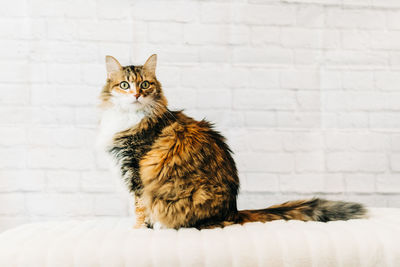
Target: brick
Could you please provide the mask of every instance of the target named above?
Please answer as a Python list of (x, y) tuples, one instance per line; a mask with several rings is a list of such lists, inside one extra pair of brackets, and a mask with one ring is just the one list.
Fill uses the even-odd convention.
[(96, 1), (98, 0), (90, 0), (82, 2), (83, 1), (77, 0), (69, 0), (67, 5), (66, 5), (64, 10), (66, 17), (77, 18), (92, 19), (96, 17), (96, 12), (97, 6)]
[(251, 173), (247, 173), (246, 178), (245, 187), (242, 187), (242, 191), (257, 192), (263, 192), (261, 193), (270, 192), (275, 192), (279, 191), (279, 179), (277, 175), (271, 174)]
[(275, 111), (245, 111), (244, 113), (245, 125), (248, 127), (267, 127), (276, 126), (277, 122)]
[(319, 77), (317, 72), (313, 71), (304, 71), (291, 70), (287, 71), (282, 71), (281, 74), (281, 84), (283, 88), (294, 89), (316, 89), (320, 87)]
[(367, 112), (354, 112), (350, 113), (346, 112), (339, 112), (337, 118), (338, 118), (338, 122), (337, 127), (342, 128), (349, 128), (364, 129), (368, 127), (369, 125), (369, 117)]
[(277, 121), (278, 127), (287, 128), (313, 128), (320, 127), (321, 125), (321, 116), (319, 113), (315, 112), (298, 112), (282, 111), (278, 111), (277, 114)]
[(326, 143), (326, 148), (330, 150), (335, 150), (344, 151), (348, 150), (353, 149), (360, 151), (384, 151), (388, 146), (388, 139), (385, 135), (376, 133), (354, 132), (340, 132), (332, 131), (326, 133), (325, 137)]
[(400, 91), (400, 84), (399, 86), (400, 80), (400, 73), (396, 72), (377, 72), (376, 74), (375, 72), (376, 85), (380, 90), (389, 91)]
[(28, 15), (28, 1), (26, 0), (16, 0), (16, 1), (9, 4), (5, 5), (1, 8), (0, 14), (3, 18), (4, 16), (11, 17), (23, 17)]
[(0, 69), (3, 69), (0, 73), (0, 82), (28, 82), (29, 80), (29, 75), (25, 75), (30, 72), (29, 71), (29, 66), (26, 62), (24, 63), (17, 62), (3, 61), (0, 64)]
[(375, 128), (382, 128), (384, 129), (391, 128), (395, 129), (400, 128), (400, 114), (396, 113), (386, 112), (377, 112), (375, 113), (371, 113), (370, 116), (370, 122), (369, 120), (370, 127)]
[(281, 31), (279, 28), (275, 27), (258, 26), (255, 26), (251, 27), (251, 43), (256, 45), (265, 44), (281, 44)]
[(345, 190), (345, 181), (342, 175), (340, 174), (333, 174), (329, 173), (327, 174), (323, 174), (324, 186), (323, 192), (334, 193), (343, 193)]
[(311, 174), (303, 175), (298, 174), (294, 175), (290, 174), (291, 175), (280, 175), (280, 187), (283, 193), (284, 192), (308, 193), (313, 192), (322, 192), (324, 187), (323, 180), (320, 175), (309, 175)]
[(250, 82), (249, 86), (254, 89), (278, 89), (280, 86), (280, 75), (279, 71), (268, 69), (255, 69), (251, 71), (250, 76)]
[(382, 193), (399, 193), (400, 191), (400, 175), (398, 174), (381, 174), (383, 175), (378, 175), (376, 178), (376, 188), (377, 192)]
[(332, 152), (327, 154), (326, 158), (327, 160), (327, 167), (329, 171), (336, 172), (372, 172), (377, 173), (385, 171), (387, 167), (387, 160), (385, 154), (381, 153), (368, 153), (346, 152)]
[(374, 90), (375, 86), (374, 85), (374, 74), (373, 76), (370, 72), (352, 71), (345, 71), (347, 72), (343, 72), (342, 78), (343, 84), (343, 89), (360, 90)]
[(287, 172), (291, 172), (294, 168), (294, 159), (293, 155), (286, 153), (268, 153), (253, 152), (249, 153), (237, 153), (236, 155), (238, 159), (239, 166), (241, 167), (242, 171), (253, 172), (283, 173)]
[(388, 58), (386, 53), (380, 52), (368, 52), (350, 51), (346, 51), (338, 51), (326, 52), (326, 59), (325, 64), (328, 66), (337, 66), (335, 67), (347, 66), (367, 68), (373, 68), (385, 66), (388, 62)]
[(371, 47), (371, 41), (373, 42), (371, 39), (369, 31), (351, 30), (349, 31), (342, 31), (341, 37), (342, 39), (342, 44), (343, 48), (348, 49), (354, 49), (358, 50), (363, 49), (367, 49)]
[(338, 89), (342, 88), (342, 75), (340, 71), (330, 70), (325, 70), (325, 69), (320, 72), (320, 83), (321, 89), (325, 90)]
[(81, 183), (81, 187), (84, 192), (94, 192), (92, 193), (103, 192), (107, 193), (110, 192), (115, 192), (116, 189), (115, 186), (116, 179), (122, 179), (119, 177), (115, 177), (108, 171), (90, 171), (86, 172), (82, 172)]
[(43, 171), (31, 170), (0, 170), (0, 192), (31, 192), (40, 191), (44, 190), (45, 186), (45, 177)]
[(25, 210), (24, 195), (20, 193), (8, 193), (6, 194), (0, 194), (0, 202), (3, 203), (7, 203), (5, 204), (0, 206), (0, 215), (20, 215), (24, 214)]
[(5, 146), (14, 146), (27, 144), (27, 141), (26, 132), (24, 128), (16, 127), (9, 127), (3, 126), (1, 127), (0, 128), (0, 145)]
[(310, 29), (288, 28), (286, 29), (282, 29), (282, 42), (283, 46), (293, 48), (322, 48), (323, 34), (321, 30)]
[(208, 2), (206, 3), (202, 3), (200, 9), (200, 18), (201, 22), (208, 23), (229, 23), (233, 21), (233, 9), (232, 11), (231, 5), (223, 3), (214, 3)]
[(386, 13), (387, 24), (389, 29), (399, 30), (400, 28), (400, 20), (399, 15), (400, 17), (400, 11), (396, 10), (390, 11), (388, 10)]
[(325, 12), (324, 11), (323, 7), (319, 6), (305, 5), (299, 5), (296, 11), (296, 26), (307, 27), (324, 27)]
[(119, 0), (117, 4), (111, 2), (107, 0), (97, 0), (97, 16), (102, 19), (113, 19), (126, 20), (130, 18), (130, 16), (131, 6), (130, 8), (131, 2), (128, 0)]
[(33, 117), (32, 111), (33, 110), (27, 107), (9, 106), (11, 107), (0, 107), (0, 123), (4, 124), (17, 125), (22, 125), (31, 122)]
[(346, 191), (348, 192), (361, 193), (371, 193), (375, 191), (375, 175), (371, 174), (345, 174), (344, 179), (345, 177), (346, 185)]
[(65, 84), (79, 84), (81, 80), (80, 78), (81, 74), (81, 69), (80, 65), (76, 64), (49, 64), (48, 69), (48, 80), (50, 83)]
[(224, 89), (218, 89), (216, 88), (212, 90), (201, 90), (197, 91), (196, 97), (197, 101), (197, 107), (200, 108), (216, 108), (223, 109), (230, 108), (232, 105), (232, 95), (230, 90)]
[(400, 171), (400, 154), (396, 153), (392, 153), (394, 154), (391, 154), (390, 159), (391, 170), (398, 172)]
[(29, 1), (29, 9), (33, 17), (41, 17), (43, 16), (48, 17), (61, 17), (65, 14), (65, 10), (67, 6), (67, 2), (61, 1), (54, 1), (48, 2), (45, 0), (39, 0), (35, 1)]
[(120, 196), (118, 196), (111, 194), (101, 194), (103, 195), (98, 195), (95, 197), (94, 204), (94, 213), (95, 215), (99, 215), (106, 216), (104, 215), (121, 216), (126, 216), (128, 211), (128, 203), (127, 199)]
[(283, 152), (283, 139), (285, 135), (285, 134), (278, 132), (255, 131), (253, 131), (247, 134), (247, 143), (249, 144), (249, 148), (253, 151), (272, 151)]
[(205, 47), (201, 47), (199, 53), (199, 61), (201, 62), (208, 63), (212, 62), (213, 63), (225, 63), (229, 61), (230, 55), (230, 51), (225, 48), (226, 47), (214, 46), (207, 46)]
[(378, 31), (373, 31), (375, 32), (371, 32), (371, 47), (375, 49), (384, 50), (398, 50), (398, 48), (400, 44), (400, 34), (396, 31), (388, 31), (384, 32)]
[(0, 58), (5, 60), (10, 59), (20, 59), (18, 60), (28, 59), (30, 51), (30, 46), (28, 42), (24, 41), (6, 40), (2, 40), (2, 45), (3, 49), (1, 50), (0, 51)]
[(336, 49), (340, 49), (341, 47), (341, 36), (339, 31), (338, 30), (324, 29), (322, 33), (322, 47), (327, 48)]
[(393, 151), (400, 151), (400, 135), (396, 134), (394, 134), (390, 136), (390, 150)]
[(2, 159), (0, 162), (0, 168), (13, 168), (20, 169), (26, 167), (26, 149), (22, 148), (8, 148), (0, 147), (0, 158)]
[(47, 171), (46, 175), (47, 183), (47, 191), (50, 192), (75, 192), (79, 191), (79, 188), (80, 176), (78, 172), (70, 171), (62, 171), (56, 170), (58, 171)]
[(313, 111), (322, 109), (321, 108), (321, 96), (320, 92), (304, 91), (300, 91), (296, 93), (296, 97), (298, 105), (299, 105), (299, 109), (304, 110), (309, 110)]
[(323, 138), (322, 134), (317, 131), (315, 132), (295, 132), (292, 134), (287, 134), (284, 139), (284, 144), (285, 150), (290, 151), (306, 151), (304, 152), (310, 151), (314, 151), (323, 149), (324, 145), (323, 142)]
[(69, 125), (75, 122), (74, 114), (74, 110), (70, 108), (62, 107), (35, 107), (37, 108), (33, 108), (30, 112), (31, 112), (32, 122), (36, 125), (40, 124), (51, 125)]
[(400, 3), (398, 1), (394, 0), (372, 0), (372, 5), (375, 7), (386, 7), (393, 8), (400, 7)]
[(296, 65), (304, 65), (308, 67), (309, 66), (317, 66), (321, 61), (323, 57), (323, 53), (322, 52), (317, 50), (303, 49), (296, 48), (294, 51), (294, 61)]
[(368, 29), (381, 29), (385, 28), (385, 17), (383, 13), (378, 11), (370, 10), (362, 10), (344, 9), (340, 9), (332, 8), (327, 11), (326, 23), (328, 27), (350, 28), (355, 27), (353, 28)]
[(67, 194), (49, 193), (41, 194), (33, 193), (25, 196), (26, 200), (26, 205), (27, 213), (32, 216), (44, 216), (64, 218), (68, 217), (77, 216), (86, 216), (93, 213), (93, 201), (88, 197), (84, 195), (76, 194)]
[(29, 101), (29, 88), (27, 84), (19, 85), (8, 84), (5, 86), (0, 87), (0, 104), (22, 105), (27, 105)]
[(133, 17), (137, 20), (154, 21), (166, 21), (187, 22), (192, 21), (197, 19), (199, 15), (198, 11), (199, 9), (199, 4), (195, 2), (189, 3), (173, 2), (173, 4), (170, 2), (158, 2), (156, 6), (150, 2), (141, 2), (143, 1), (134, 3), (132, 8), (133, 14), (132, 12)]
[[(90, 86), (81, 87), (86, 91), (80, 93), (84, 93), (95, 94), (99, 95), (101, 90), (98, 88), (100, 88), (105, 84), (106, 74), (105, 66), (102, 64), (85, 64), (82, 68), (82, 79), (85, 84), (90, 85)], [(91, 100), (91, 104), (97, 102), (97, 97), (93, 96)], [(89, 96), (81, 96), (91, 98), (90, 94)]]
[(224, 75), (223, 79), (226, 81), (226, 85), (231, 88), (236, 88), (241, 89), (250, 87), (249, 82), (250, 84), (249, 80), (253, 80), (248, 76), (258, 73), (255, 71), (250, 71), (245, 68), (241, 68), (233, 67), (231, 68), (227, 68), (224, 72), (223, 76)]
[[(100, 56), (100, 60), (102, 64), (104, 64), (105, 60), (105, 55), (111, 55), (119, 60), (121, 64), (128, 64), (129, 60), (129, 55), (131, 54), (132, 46), (133, 45), (121, 43), (110, 43), (106, 42), (108, 43), (100, 43), (98, 44), (98, 48)], [(105, 71), (105, 65), (103, 65), (103, 70)]]
[[(212, 87), (222, 87), (226, 86), (227, 82), (224, 78), (225, 73), (221, 70), (216, 68), (186, 68), (181, 70), (181, 84), (186, 87), (193, 88), (205, 88), (210, 87), (210, 84), (212, 84)], [(205, 76), (208, 79), (204, 79)]]
[(240, 109), (248, 109), (271, 110), (293, 110), (295, 107), (295, 101), (296, 101), (294, 93), (289, 91), (273, 91), (251, 90), (246, 90), (246, 93), (242, 90), (235, 90), (233, 96), (233, 104), (235, 108)]
[(246, 27), (240, 26), (209, 25), (189, 24), (185, 25), (184, 32), (184, 39), (186, 43), (191, 44), (220, 44), (242, 44), (247, 42), (249, 33)]
[(133, 40), (133, 28), (132, 24), (126, 22), (106, 21), (100, 21), (96, 22), (92, 21), (83, 21), (79, 24), (78, 31), (78, 35), (81, 40), (100, 41), (105, 41), (110, 40), (124, 42), (129, 42)]
[(41, 168), (51, 169), (55, 169), (64, 168), (74, 170), (85, 170), (92, 169), (94, 165), (94, 157), (91, 151), (84, 149), (73, 149), (49, 148), (45, 149), (41, 148), (34, 148), (29, 151), (28, 156), (28, 163), (29, 167), (43, 169)]
[(268, 48), (235, 48), (233, 52), (233, 63), (238, 64), (248, 64), (255, 65), (259, 64), (270, 65), (291, 64), (293, 59), (293, 52), (289, 49), (282, 48), (278, 47), (270, 47)]
[(169, 23), (153, 22), (148, 24), (149, 41), (157, 44), (164, 43), (182, 43), (183, 39), (183, 25), (178, 23)]
[(236, 5), (234, 9), (234, 18), (235, 22), (245, 23), (259, 25), (294, 25), (296, 18), (296, 11), (294, 7), (290, 6), (279, 6), (257, 5)]
[(308, 172), (323, 172), (325, 169), (324, 153), (322, 152), (300, 152), (302, 153), (297, 153), (295, 154), (296, 166), (296, 171), (301, 173)]

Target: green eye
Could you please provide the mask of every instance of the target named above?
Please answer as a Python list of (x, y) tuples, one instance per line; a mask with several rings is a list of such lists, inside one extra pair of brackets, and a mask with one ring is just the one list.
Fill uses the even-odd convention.
[(143, 81), (140, 86), (142, 89), (147, 89), (149, 87), (150, 83), (147, 81)]
[(128, 82), (124, 81), (123, 80), (120, 84), (120, 88), (126, 90), (130, 88), (130, 86)]

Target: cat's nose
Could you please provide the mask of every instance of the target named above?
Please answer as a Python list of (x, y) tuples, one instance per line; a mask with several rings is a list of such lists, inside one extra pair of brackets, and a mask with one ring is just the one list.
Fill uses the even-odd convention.
[(135, 94), (134, 96), (136, 99), (137, 100), (140, 96), (140, 94)]

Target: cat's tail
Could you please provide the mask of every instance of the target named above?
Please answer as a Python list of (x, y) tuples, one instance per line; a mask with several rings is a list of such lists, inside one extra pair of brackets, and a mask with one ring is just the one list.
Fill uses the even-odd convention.
[(309, 200), (299, 200), (286, 202), (282, 204), (272, 206), (266, 209), (254, 210), (243, 210), (238, 212), (235, 223), (243, 224), (249, 222), (264, 222), (281, 219), (286, 220), (318, 221), (325, 222), (339, 220), (344, 220), (366, 218), (367, 216), (367, 209), (362, 205), (357, 203), (338, 201), (332, 201), (316, 198)]

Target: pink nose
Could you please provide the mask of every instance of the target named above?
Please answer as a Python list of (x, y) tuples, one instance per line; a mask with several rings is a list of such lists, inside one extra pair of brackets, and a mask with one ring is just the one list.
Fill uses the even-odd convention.
[(137, 100), (140, 96), (140, 94), (136, 94), (134, 95), (136, 99)]

